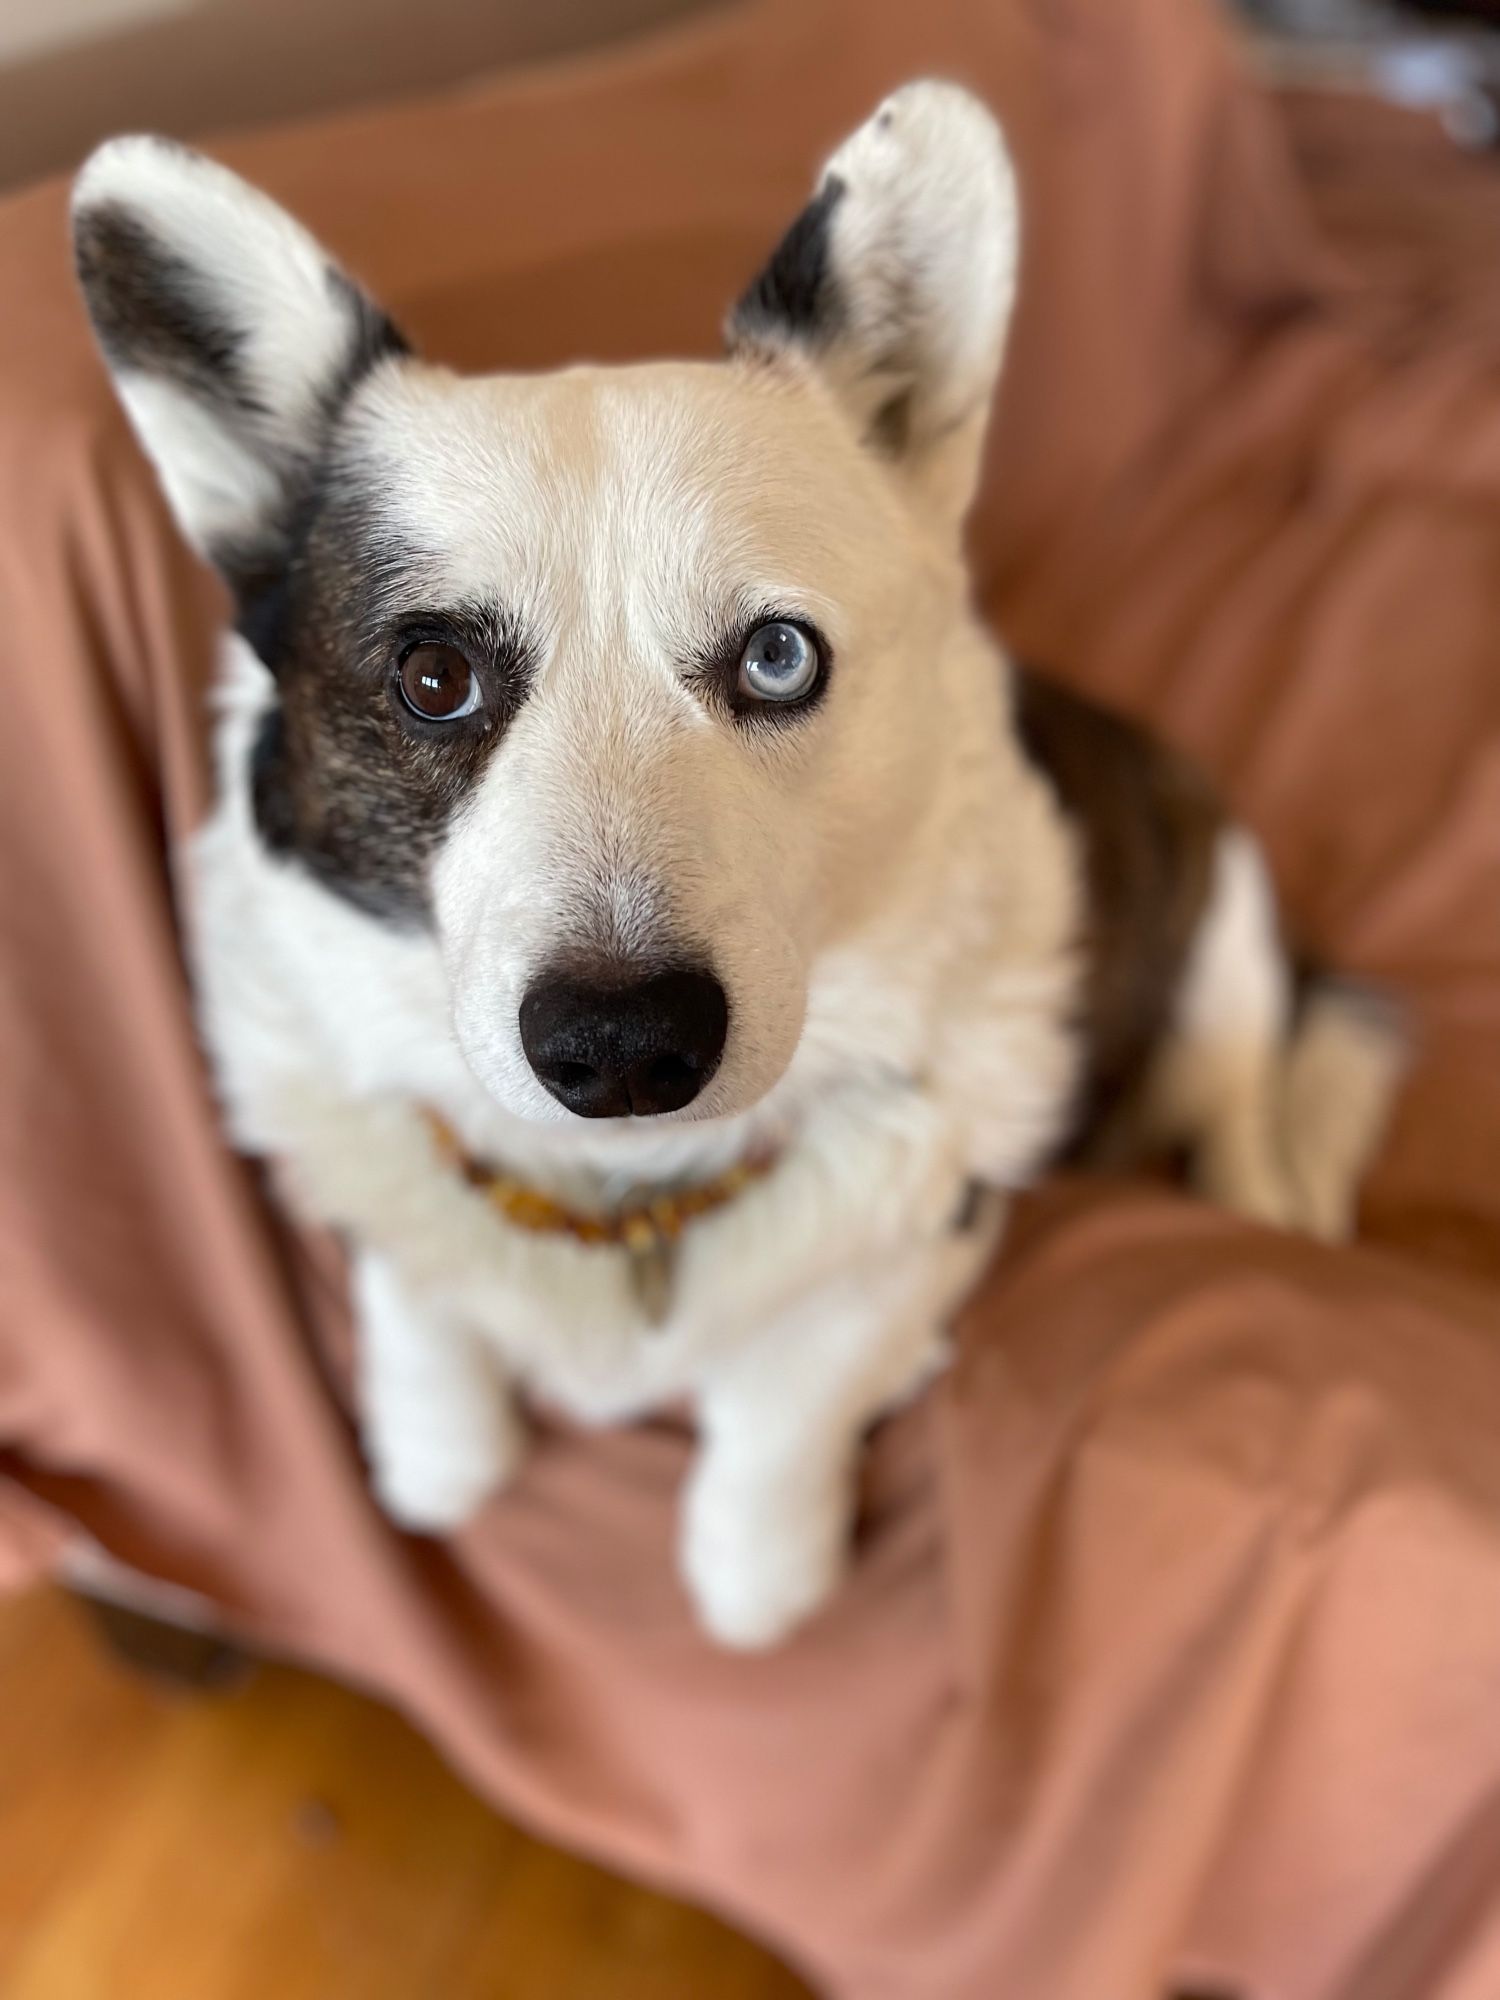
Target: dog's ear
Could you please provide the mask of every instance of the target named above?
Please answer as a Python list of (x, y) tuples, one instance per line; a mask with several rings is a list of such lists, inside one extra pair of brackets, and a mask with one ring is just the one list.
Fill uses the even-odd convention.
[(729, 317), (727, 332), (732, 351), (801, 353), (824, 376), (868, 443), (899, 466), (920, 503), (957, 525), (973, 496), (986, 420), (1011, 310), (1018, 260), (1020, 203), (1010, 159), (995, 119), (975, 97), (951, 84), (923, 80), (897, 91), (830, 157), (812, 197)]
[(75, 183), (72, 211), (76, 266), (92, 323), (126, 410), (186, 534), (236, 585), (265, 574), (281, 554), (288, 528), (344, 397), (370, 366), (406, 347), (388, 320), (285, 212), (227, 170), (171, 141), (130, 136), (106, 143), (87, 160)]

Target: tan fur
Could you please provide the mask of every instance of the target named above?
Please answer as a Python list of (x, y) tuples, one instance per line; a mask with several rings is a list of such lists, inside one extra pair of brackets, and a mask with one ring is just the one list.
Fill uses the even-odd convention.
[(1368, 992), (1330, 982), (1309, 997), (1281, 1075), (1278, 1118), (1288, 1170), (1296, 1193), (1299, 1226), (1326, 1240), (1341, 1240), (1353, 1231), (1357, 1192), (1380, 1143), (1409, 1056), (1406, 1038), (1390, 1006)]

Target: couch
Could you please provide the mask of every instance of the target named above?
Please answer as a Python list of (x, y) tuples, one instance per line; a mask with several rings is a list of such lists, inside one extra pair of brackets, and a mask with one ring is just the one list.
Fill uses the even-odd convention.
[[(720, 313), (803, 195), (818, 157), (898, 79), (941, 71), (982, 89), (1008, 123), (1028, 203), (1021, 306), (972, 538), (978, 597), (1013, 645), (1197, 755), (1264, 839), (1297, 930), (1326, 957), (1393, 988), (1412, 1020), (1415, 1058), (1352, 1245), (1333, 1250), (1233, 1221), (1166, 1185), (1060, 1179), (1035, 1193), (961, 1327), (954, 1368), (871, 1441), (855, 1573), (834, 1604), (778, 1654), (731, 1658), (696, 1631), (671, 1561), (675, 1502), (690, 1443), (679, 1417), (594, 1436), (549, 1424), (519, 1484), (446, 1544), (403, 1538), (371, 1501), (350, 1416), (348, 1327), (338, 1246), (291, 1224), (268, 1173), (226, 1150), (192, 1025), (173, 898), (171, 847), (201, 816), (218, 588), (175, 538), (92, 353), (68, 269), (61, 183), (0, 205), (0, 600), (6, 611), (0, 798), (0, 1575), (18, 1585), (81, 1547), (195, 1595), (225, 1632), (369, 1686), (411, 1714), (475, 1786), (544, 1834), (731, 1915), (843, 2000), (1477, 1999), (1500, 1991), (1500, 268), (1490, 174), (1412, 124), (1383, 205), (1352, 166), (1347, 108), (1291, 121), (1258, 85), (1211, 0), (745, 0), (620, 49), (215, 143), (214, 150), (304, 216), (431, 355), (469, 369), (714, 351)], [(1442, 239), (1419, 227), (1421, 188), (1444, 187)]]

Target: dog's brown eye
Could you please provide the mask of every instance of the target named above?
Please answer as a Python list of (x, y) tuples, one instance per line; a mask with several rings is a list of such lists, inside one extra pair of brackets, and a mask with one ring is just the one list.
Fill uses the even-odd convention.
[(400, 665), (399, 684), (403, 700), (414, 713), (428, 720), (449, 721), (469, 715), (479, 706), (480, 686), (464, 654), (455, 646), (439, 643), (417, 645), (405, 655)]

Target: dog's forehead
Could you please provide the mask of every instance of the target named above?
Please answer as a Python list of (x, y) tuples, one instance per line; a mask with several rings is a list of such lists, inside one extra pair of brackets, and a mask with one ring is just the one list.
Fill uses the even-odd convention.
[(622, 368), (580, 368), (538, 377), (457, 378), (438, 370), (409, 366), (391, 372), (361, 404), (350, 439), (369, 504), (395, 540), (423, 554), (425, 574), (458, 596), (499, 596), (514, 605), (553, 609), (564, 581), (597, 599), (646, 596), (669, 614), (673, 599), (800, 583), (813, 589), (857, 558), (885, 512), (863, 473), (861, 452), (817, 396), (786, 380), (735, 365), (682, 363)]

